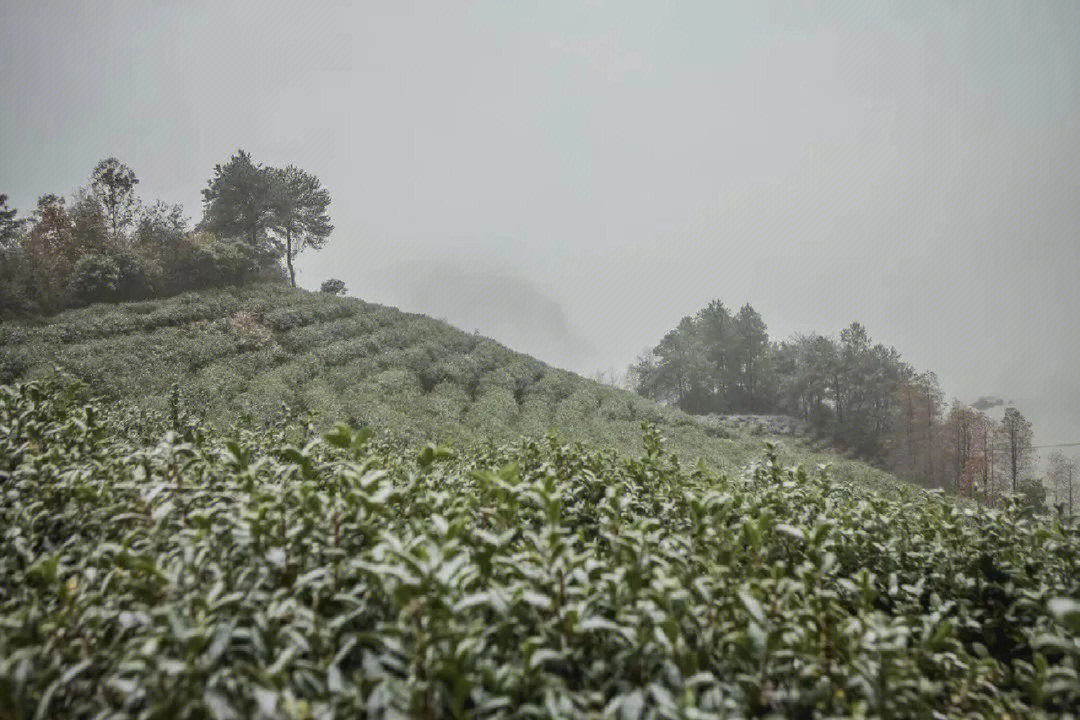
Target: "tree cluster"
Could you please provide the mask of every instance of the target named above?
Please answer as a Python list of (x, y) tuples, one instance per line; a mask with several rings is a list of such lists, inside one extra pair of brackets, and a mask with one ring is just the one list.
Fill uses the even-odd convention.
[(672, 404), (692, 414), (775, 413), (800, 418), (840, 448), (922, 484), (989, 501), (1014, 493), (1025, 495), (1033, 505), (1041, 505), (1046, 499), (1046, 486), (1036, 478), (1031, 424), (1016, 408), (1008, 407), (999, 421), (986, 412), (957, 402), (947, 408), (935, 374), (918, 372), (904, 361), (897, 349), (873, 342), (862, 324), (855, 322), (841, 331), (838, 338), (817, 334), (801, 335), (779, 342), (770, 341), (763, 318), (748, 303), (733, 315), (720, 301), (714, 301), (694, 315), (685, 317), (629, 369), (630, 383), (641, 395)]
[(190, 230), (181, 205), (143, 201), (135, 191), (139, 181), (133, 170), (115, 158), (104, 159), (93, 169), (88, 183), (69, 199), (55, 194), (42, 195), (30, 216), (20, 218), (7, 204), (7, 196), (0, 194), (0, 316), (29, 315), (97, 302), (138, 300), (220, 285), (287, 278), (295, 286), (294, 258), (304, 247), (322, 248), (333, 228), (326, 213), (331, 199), (316, 177), (295, 167), (273, 168), (257, 165), (241, 150), (224, 165), (218, 165), (204, 192), (204, 219)]
[(207, 187), (203, 191), (205, 211), (201, 227), (221, 235), (246, 239), (250, 246), (266, 248), (284, 258), (290, 282), (295, 287), (295, 270), (293, 262), (297, 254), (305, 248), (322, 249), (333, 228), (327, 213), (331, 199), (327, 190), (322, 188), (318, 178), (292, 165), (282, 168), (267, 167), (254, 163), (248, 153), (241, 150), (224, 165), (217, 165)]
[(905, 381), (899, 388), (891, 433), (887, 439), (886, 465), (900, 476), (986, 503), (993, 503), (1008, 495), (1021, 494), (1031, 506), (1044, 506), (1047, 499), (1047, 486), (1037, 475), (1032, 425), (1016, 407), (1007, 407), (1001, 419), (996, 419), (984, 409), (977, 409), (954, 400), (947, 409), (933, 373), (926, 373)]
[(752, 412), (767, 412), (773, 404), (766, 326), (760, 316), (749, 304), (733, 315), (718, 301), (714, 301), (694, 316), (687, 316), (630, 370), (631, 381), (640, 393), (653, 399), (671, 403), (688, 412), (699, 414), (739, 411)]

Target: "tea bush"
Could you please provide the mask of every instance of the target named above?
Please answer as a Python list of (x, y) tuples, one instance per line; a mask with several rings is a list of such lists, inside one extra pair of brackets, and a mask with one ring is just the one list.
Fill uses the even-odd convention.
[(313, 426), (278, 417), (261, 430), (213, 431), (184, 413), (174, 392), (165, 414), (90, 401), (78, 384), (32, 383), (0, 387), (0, 715), (9, 718), (599, 718), (879, 717), (884, 718), (1065, 717), (1080, 704), (1080, 528), (1075, 520), (1034, 517), (1015, 506), (1002, 510), (965, 508), (914, 488), (884, 495), (842, 475), (784, 467), (772, 451), (740, 475), (716, 477), (704, 464), (684, 468), (648, 424), (642, 434), (643, 455), (629, 459), (548, 438), (468, 450), (426, 444), (421, 450), (362, 428), (339, 425), (321, 437)]
[[(171, 387), (178, 383), (183, 406), (215, 427), (223, 429), (244, 414), (261, 427), (285, 407), (292, 416), (306, 420), (309, 412), (319, 429), (327, 430), (337, 418), (383, 418), (377, 427), (402, 431), (422, 444), (451, 438), (465, 443), (512, 439), (526, 434), (539, 438), (551, 430), (632, 456), (642, 450), (638, 426), (643, 419), (655, 423), (684, 457), (702, 456), (714, 467), (735, 470), (755, 458), (765, 437), (754, 439), (745, 432), (723, 436), (679, 411), (663, 407), (634, 394), (585, 379), (427, 317), (325, 293), (312, 293), (272, 284), (257, 284), (188, 293), (160, 300), (125, 304), (100, 304), (33, 321), (0, 323), (0, 381), (46, 379), (59, 367), (90, 382), (105, 398), (159, 411)], [(833, 460), (827, 453), (813, 455), (788, 438), (773, 438), (784, 462)], [(850, 461), (870, 481), (884, 486), (894, 482), (884, 474)], [(429, 397), (444, 382), (461, 390)]]

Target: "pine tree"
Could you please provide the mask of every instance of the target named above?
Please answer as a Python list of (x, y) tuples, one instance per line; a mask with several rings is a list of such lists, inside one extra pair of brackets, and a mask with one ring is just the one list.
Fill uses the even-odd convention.
[(319, 178), (291, 165), (281, 169), (270, 170), (273, 183), (269, 227), (284, 242), (284, 254), (292, 287), (296, 286), (295, 271), (293, 261), (296, 255), (305, 248), (322, 249), (333, 228), (327, 212), (331, 200), (329, 192), (321, 186)]
[(14, 208), (7, 208), (8, 195), (0, 193), (0, 250), (13, 247), (19, 238), (24, 221), (16, 218), (17, 212)]
[(270, 225), (273, 212), (272, 204), (274, 185), (272, 174), (260, 165), (254, 163), (247, 152), (240, 150), (227, 163), (215, 166), (213, 176), (202, 193), (204, 201), (204, 217), (199, 227), (224, 237), (241, 237), (253, 247), (257, 247), (266, 241), (262, 234)]

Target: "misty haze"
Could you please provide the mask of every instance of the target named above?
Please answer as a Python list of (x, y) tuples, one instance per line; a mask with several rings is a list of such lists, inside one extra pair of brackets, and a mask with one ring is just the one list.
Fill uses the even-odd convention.
[(1080, 220), (1080, 5), (1070, 0), (1008, 2), (372, 2), (13, 0), (0, 9), (0, 717), (411, 718), (1075, 717), (1080, 704)]

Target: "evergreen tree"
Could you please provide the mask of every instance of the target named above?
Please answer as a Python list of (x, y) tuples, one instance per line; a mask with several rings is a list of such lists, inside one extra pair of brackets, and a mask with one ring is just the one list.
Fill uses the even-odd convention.
[(304, 248), (322, 249), (333, 228), (327, 212), (331, 199), (328, 191), (322, 187), (317, 177), (291, 165), (281, 169), (273, 169), (269, 171), (274, 183), (271, 195), (270, 228), (284, 243), (284, 254), (291, 284), (296, 287), (293, 259)]
[(239, 150), (225, 165), (215, 165), (213, 176), (202, 193), (204, 201), (204, 217), (199, 227), (224, 237), (241, 237), (255, 249), (266, 242), (263, 233), (270, 227), (273, 218), (274, 182), (273, 175), (260, 165), (254, 163), (247, 152)]
[(0, 250), (13, 247), (17, 244), (24, 222), (23, 220), (17, 218), (17, 211), (13, 208), (7, 208), (8, 195), (0, 193)]
[(767, 328), (759, 313), (753, 309), (751, 305), (745, 304), (732, 320), (728, 354), (729, 360), (728, 366), (731, 379), (729, 386), (733, 387), (737, 396), (735, 401), (739, 407), (751, 412), (765, 410), (762, 403), (763, 387), (767, 370), (769, 343)]
[(1072, 517), (1074, 510), (1074, 491), (1080, 478), (1080, 465), (1075, 458), (1066, 457), (1062, 452), (1058, 451), (1051, 455), (1049, 477), (1050, 484), (1055, 494), (1055, 502), (1062, 507), (1066, 515)]

